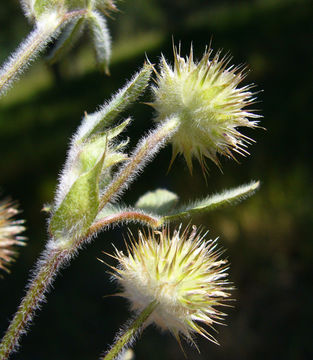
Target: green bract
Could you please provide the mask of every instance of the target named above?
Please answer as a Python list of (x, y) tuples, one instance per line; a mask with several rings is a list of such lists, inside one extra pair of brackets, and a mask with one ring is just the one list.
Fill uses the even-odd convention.
[(52, 208), (52, 215), (50, 223), (50, 231), (54, 238), (71, 242), (85, 235), (100, 211), (100, 202), (101, 194), (112, 179), (112, 171), (115, 165), (127, 159), (127, 155), (122, 152), (128, 141), (117, 141), (117, 138), (130, 122), (129, 118), (116, 126), (112, 126), (120, 112), (137, 99), (144, 90), (148, 83), (152, 69), (150, 65), (145, 65), (110, 101), (93, 114), (85, 114), (81, 125), (73, 138), (66, 163), (60, 181), (55, 204)]
[(98, 212), (99, 200), (99, 179), (105, 155), (105, 151), (102, 156), (93, 168), (79, 177), (74, 183), (61, 204), (51, 218), (50, 227), (50, 231), (53, 235), (56, 241), (59, 239), (72, 241), (78, 237), (84, 235), (95, 218)]

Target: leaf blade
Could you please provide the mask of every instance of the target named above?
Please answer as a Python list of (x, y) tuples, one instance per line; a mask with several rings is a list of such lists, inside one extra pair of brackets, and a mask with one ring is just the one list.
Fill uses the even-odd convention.
[(92, 223), (97, 215), (99, 207), (99, 178), (102, 168), (105, 156), (105, 151), (99, 160), (92, 169), (82, 174), (74, 183), (53, 215), (50, 222), (49, 229), (52, 234), (56, 239), (61, 238), (73, 239), (84, 234)]
[(157, 189), (154, 191), (150, 191), (145, 194), (138, 199), (135, 205), (135, 209), (136, 208), (149, 212), (156, 214), (161, 214), (165, 212), (171, 211), (177, 203), (179, 198), (176, 194), (165, 189)]
[(161, 219), (162, 223), (174, 221), (195, 215), (201, 213), (214, 210), (219, 207), (241, 201), (248, 197), (253, 195), (255, 191), (259, 188), (261, 182), (257, 181), (228, 190), (221, 193), (212, 195), (200, 200), (198, 200), (191, 204), (183, 206), (174, 213), (164, 216)]

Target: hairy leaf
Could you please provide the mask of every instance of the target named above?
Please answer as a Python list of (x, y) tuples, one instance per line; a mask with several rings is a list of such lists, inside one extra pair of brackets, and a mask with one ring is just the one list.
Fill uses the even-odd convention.
[(170, 212), (177, 203), (179, 198), (176, 194), (165, 189), (158, 189), (152, 192), (148, 192), (139, 198), (135, 205), (136, 208), (155, 214), (163, 214), (167, 212)]
[(152, 69), (151, 65), (145, 64), (141, 70), (115, 95), (112, 98), (109, 102), (100, 108), (100, 110), (92, 114), (86, 114), (86, 115), (82, 124), (79, 128), (74, 140), (76, 142), (82, 141), (94, 134), (102, 131), (111, 125), (119, 114), (124, 110), (140, 96), (148, 85)]
[(67, 238), (71, 238), (82, 235), (86, 232), (98, 213), (99, 203), (99, 190), (98, 185), (100, 173), (102, 168), (105, 155), (104, 152), (102, 156), (98, 161), (93, 168), (79, 177), (72, 186), (62, 202), (53, 215), (50, 224), (50, 231), (56, 239), (65, 237)]
[(94, 45), (96, 53), (96, 59), (101, 71), (103, 71), (107, 74), (109, 74), (109, 70), (108, 66), (111, 55), (111, 39), (107, 25), (106, 18), (105, 20), (104, 16), (97, 11), (89, 12), (88, 20), (90, 27), (92, 33)]
[(84, 28), (85, 23), (84, 18), (80, 17), (75, 19), (69, 24), (66, 27), (59, 38), (56, 44), (50, 53), (47, 57), (48, 64), (53, 64), (66, 54), (73, 46), (78, 39), (82, 32)]
[(254, 194), (254, 193), (258, 188), (260, 184), (258, 180), (257, 182), (252, 182), (249, 184), (238, 187), (233, 189), (227, 190), (219, 194), (212, 195), (200, 200), (198, 200), (188, 205), (183, 206), (178, 209), (170, 214), (164, 217), (160, 220), (163, 222), (169, 222), (192, 216), (198, 214), (213, 210), (224, 205), (229, 205), (240, 201)]

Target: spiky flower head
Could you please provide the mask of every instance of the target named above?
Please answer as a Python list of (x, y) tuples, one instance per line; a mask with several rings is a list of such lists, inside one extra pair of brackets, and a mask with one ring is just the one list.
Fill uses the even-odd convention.
[(0, 269), (4, 270), (8, 272), (8, 264), (13, 261), (16, 252), (11, 249), (15, 245), (24, 245), (24, 237), (18, 235), (25, 230), (25, 227), (23, 226), (24, 220), (13, 220), (13, 217), (17, 215), (19, 212), (16, 205), (10, 201), (6, 200), (0, 201)]
[(254, 101), (251, 85), (240, 87), (238, 86), (245, 76), (244, 68), (240, 67), (229, 66), (230, 56), (220, 57), (220, 51), (212, 58), (212, 48), (206, 49), (202, 58), (199, 62), (193, 61), (193, 50), (191, 45), (190, 54), (185, 59), (180, 56), (180, 52), (174, 46), (174, 67), (170, 66), (162, 55), (160, 65), (160, 71), (157, 75), (156, 85), (153, 87), (154, 101), (152, 105), (158, 113), (155, 122), (161, 122), (170, 117), (177, 116), (180, 121), (180, 128), (174, 135), (172, 139), (173, 153), (171, 164), (178, 154), (183, 154), (191, 173), (193, 157), (197, 158), (205, 171), (204, 157), (211, 159), (214, 163), (220, 166), (217, 154), (221, 154), (234, 158), (233, 151), (242, 155), (247, 154), (246, 147), (252, 140), (240, 133), (237, 127), (256, 127), (257, 121), (248, 120), (260, 117), (245, 108)]
[(158, 305), (149, 319), (163, 329), (171, 331), (178, 341), (181, 334), (192, 341), (192, 333), (197, 333), (216, 343), (213, 336), (202, 325), (211, 326), (221, 321), (225, 314), (215, 308), (222, 305), (229, 296), (230, 284), (226, 279), (227, 275), (227, 261), (220, 259), (221, 251), (216, 249), (217, 245), (215, 241), (203, 239), (206, 234), (202, 235), (197, 231), (196, 227), (187, 227), (182, 233), (180, 228), (171, 235), (168, 228), (146, 234), (139, 232), (139, 241), (137, 242), (132, 238), (131, 245), (127, 250), (127, 256), (117, 249), (115, 256), (119, 264), (114, 270), (113, 276), (123, 288), (121, 295), (129, 300), (134, 310), (142, 310), (155, 300)]

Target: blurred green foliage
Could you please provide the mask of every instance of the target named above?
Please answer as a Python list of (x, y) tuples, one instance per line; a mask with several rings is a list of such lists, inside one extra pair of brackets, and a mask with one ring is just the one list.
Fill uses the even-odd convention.
[[(241, 165), (223, 159), (223, 174), (211, 163), (207, 186), (196, 164), (194, 177), (190, 176), (183, 161), (177, 161), (166, 176), (171, 151), (169, 147), (162, 151), (124, 197), (125, 202), (133, 203), (146, 191), (161, 187), (174, 191), (185, 201), (259, 178), (263, 185), (254, 197), (237, 206), (215, 212), (193, 220), (209, 229), (212, 238), (220, 235), (220, 243), (226, 250), (231, 262), (230, 276), (236, 287), (234, 309), (228, 309), (227, 327), (218, 327), (220, 348), (199, 338), (200, 354), (185, 344), (188, 359), (268, 359), (303, 360), (312, 358), (312, 263), (313, 255), (312, 232), (312, 213), (311, 106), (313, 70), (312, 21), (312, 2), (303, 0), (181, 1), (133, 0), (118, 2), (119, 11), (109, 23), (114, 43), (110, 77), (106, 77), (95, 70), (87, 35), (72, 51), (64, 61), (51, 69), (41, 60), (32, 67), (0, 103), (1, 190), (3, 194), (19, 199), (27, 220), (29, 243), (12, 269), (12, 274), (0, 282), (1, 302), (0, 323), (3, 332), (22, 295), (29, 270), (43, 247), (46, 236), (45, 215), (39, 209), (53, 198), (57, 177), (63, 163), (69, 138), (79, 123), (84, 111), (91, 112), (114, 92), (135, 72), (145, 59), (145, 53), (154, 64), (162, 52), (171, 61), (171, 37), (182, 42), (182, 53), (188, 53), (191, 40), (198, 58), (211, 40), (214, 49), (222, 48), (231, 53), (235, 64), (248, 63), (251, 70), (245, 83), (256, 83), (260, 102), (256, 106), (264, 116), (261, 124), (268, 130), (245, 131), (258, 142), (250, 148), (251, 156), (240, 160)], [(116, 229), (104, 233), (78, 257), (56, 282), (55, 286), (28, 336), (22, 339), (22, 351), (11, 359), (95, 359), (112, 339), (113, 335), (129, 316), (125, 300), (101, 297), (117, 292), (102, 264), (96, 261), (102, 249), (112, 253), (112, 241), (119, 248), (123, 247), (122, 232)], [(23, 17), (17, 0), (0, 3), (0, 60), (4, 60), (31, 28)], [(136, 359), (185, 359), (174, 338), (149, 327), (135, 347)], [(127, 134), (132, 140), (131, 145), (152, 125), (153, 111), (144, 104), (138, 104), (129, 111), (135, 120)], [(148, 92), (142, 101), (150, 101)]]

